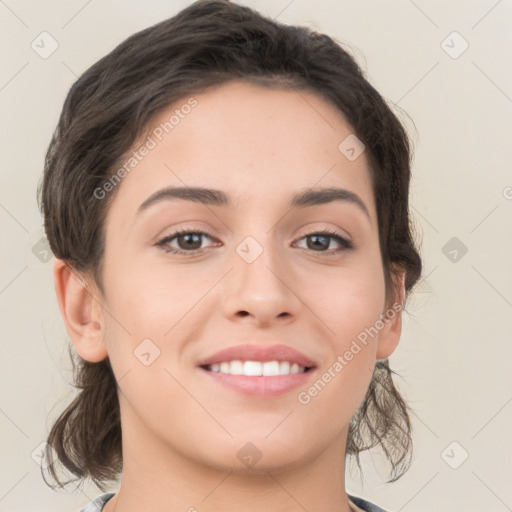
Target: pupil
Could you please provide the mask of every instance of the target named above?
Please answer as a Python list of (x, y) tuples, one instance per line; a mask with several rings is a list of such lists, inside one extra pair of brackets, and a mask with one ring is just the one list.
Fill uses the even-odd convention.
[[(315, 240), (315, 242), (311, 244), (307, 244), (309, 245), (315, 250), (319, 248), (326, 248), (328, 247), (328, 241), (326, 236), (324, 235), (313, 235), (309, 238), (311, 238)], [(318, 239), (322, 239), (325, 241), (327, 241), (327, 245), (326, 247), (324, 242), (324, 244), (320, 244), (317, 243)]]
[[(196, 234), (187, 234), (182, 236), (185, 238), (187, 247), (190, 248), (191, 248), (191, 247), (191, 242), (193, 246), (194, 241), (197, 246), (199, 240), (199, 247), (200, 245), (199, 236)], [(198, 248), (194, 246), (193, 249)], [(195, 238), (195, 241), (192, 239)]]

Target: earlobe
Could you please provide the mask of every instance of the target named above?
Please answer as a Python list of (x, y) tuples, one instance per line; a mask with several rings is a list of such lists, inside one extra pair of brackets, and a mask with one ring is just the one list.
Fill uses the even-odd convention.
[(54, 284), (59, 308), (69, 335), (76, 351), (81, 358), (90, 362), (98, 362), (106, 358), (108, 354), (104, 338), (104, 326), (103, 311), (100, 303), (98, 302), (100, 298), (99, 294), (94, 294), (89, 283), (66, 262), (56, 258), (53, 268)]
[(379, 359), (384, 359), (388, 357), (393, 353), (397, 346), (401, 335), (402, 327), (402, 312), (405, 301), (405, 272), (402, 268), (395, 267), (395, 274), (393, 278), (394, 282), (394, 292), (392, 298), (386, 306), (386, 310), (383, 313), (383, 318), (382, 323), (384, 325), (379, 334), (379, 338), (376, 357)]

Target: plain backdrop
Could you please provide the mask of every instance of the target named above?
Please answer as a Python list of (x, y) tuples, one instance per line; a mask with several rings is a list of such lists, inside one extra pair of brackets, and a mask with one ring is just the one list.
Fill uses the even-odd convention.
[[(424, 261), (424, 275), (408, 304), (400, 346), (391, 358), (391, 365), (400, 375), (396, 382), (414, 410), (414, 462), (409, 472), (397, 483), (387, 484), (382, 455), (377, 450), (362, 457), (364, 480), (353, 467), (347, 475), (347, 490), (394, 512), (512, 510), (511, 459), (512, 379), (510, 369), (512, 350), (512, 142), (512, 2), (508, 0), (381, 0), (249, 0), (239, 2), (286, 23), (308, 25), (337, 39), (355, 56), (373, 85), (388, 100), (408, 128), (415, 145), (411, 198), (413, 215)], [(41, 217), (36, 204), (36, 189), (43, 166), (44, 156), (68, 89), (80, 74), (131, 34), (173, 15), (191, 1), (1, 0), (0, 5), (0, 103), (1, 108), (0, 217), (1, 239), (0, 291), (1, 367), (0, 406), (0, 511), (76, 511), (102, 492), (92, 485), (55, 493), (44, 484), (36, 456), (52, 422), (74, 396), (66, 347), (69, 342), (56, 303), (51, 272), (52, 260), (45, 254)], [(44, 37), (47, 53), (57, 46), (51, 55), (44, 55), (40, 38)]]

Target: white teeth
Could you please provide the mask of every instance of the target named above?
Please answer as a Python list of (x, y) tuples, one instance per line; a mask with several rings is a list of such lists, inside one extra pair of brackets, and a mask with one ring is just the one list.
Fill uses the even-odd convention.
[(232, 361), (229, 363), (228, 372), (229, 373), (236, 375), (240, 375), (244, 374), (244, 364), (242, 361), (236, 360), (237, 361)]
[(275, 376), (301, 373), (305, 372), (305, 368), (300, 366), (296, 363), (291, 363), (288, 361), (279, 361), (275, 360), (266, 362), (233, 360), (235, 361), (225, 362), (209, 365), (208, 369), (211, 371), (234, 375), (257, 376)]
[(261, 362), (253, 361), (245, 361), (243, 365), (243, 375), (252, 376), (260, 376), (262, 375), (263, 365)]
[(263, 369), (262, 367), (263, 375), (264, 376), (275, 376), (280, 374), (280, 366), (278, 361), (271, 361), (263, 363)]
[(283, 374), (289, 374), (290, 372), (290, 363), (287, 361), (284, 361), (280, 362), (280, 373)]

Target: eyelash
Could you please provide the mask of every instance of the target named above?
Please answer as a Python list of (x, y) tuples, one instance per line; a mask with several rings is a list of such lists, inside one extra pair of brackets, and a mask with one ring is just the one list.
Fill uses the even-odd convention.
[[(205, 235), (213, 240), (214, 240), (214, 236), (207, 231), (196, 231), (184, 228), (176, 231), (160, 240), (156, 245), (162, 248), (166, 253), (181, 254), (189, 256), (200, 254), (204, 252), (204, 249), (195, 249), (190, 251), (186, 251), (179, 249), (166, 247), (166, 244), (181, 235), (188, 234), (192, 234)], [(326, 229), (321, 231), (316, 231), (303, 236), (298, 240), (316, 235), (323, 235), (335, 240), (341, 245), (341, 249), (333, 249), (325, 251), (317, 251), (324, 255), (335, 255), (341, 252), (350, 250), (354, 248), (352, 242), (341, 236), (335, 231)]]

